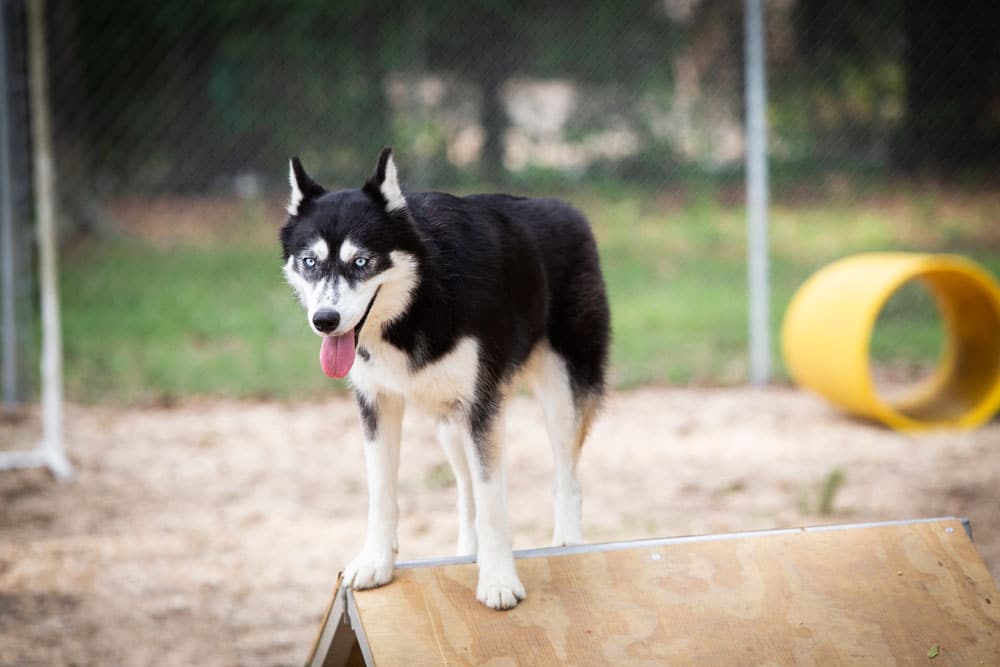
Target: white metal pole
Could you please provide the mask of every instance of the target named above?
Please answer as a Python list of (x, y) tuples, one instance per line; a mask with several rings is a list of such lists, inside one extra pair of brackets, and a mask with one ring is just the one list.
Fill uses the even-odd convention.
[(17, 325), (15, 303), (17, 298), (13, 222), (13, 190), (11, 170), (11, 151), (9, 113), (10, 92), (7, 67), (7, 44), (5, 6), (0, 2), (0, 300), (2, 304), (2, 316), (0, 322), (2, 333), (2, 360), (3, 370), (2, 387), (2, 402), (8, 409), (12, 409), (18, 401)]
[(42, 339), (41, 370), (41, 393), (43, 432), (41, 451), (46, 463), (57, 478), (66, 478), (72, 475), (72, 469), (63, 452), (62, 393), (62, 352), (57, 270), (57, 242), (55, 225), (54, 166), (51, 140), (46, 56), (47, 52), (44, 25), (44, 0), (29, 0), (27, 7), (30, 89), (36, 208), (40, 267), (39, 282), (41, 301)]
[(771, 378), (771, 363), (768, 247), (768, 190), (765, 55), (764, 41), (763, 0), (744, 0), (745, 93), (746, 107), (746, 177), (748, 225), (749, 359), (751, 384), (765, 385)]

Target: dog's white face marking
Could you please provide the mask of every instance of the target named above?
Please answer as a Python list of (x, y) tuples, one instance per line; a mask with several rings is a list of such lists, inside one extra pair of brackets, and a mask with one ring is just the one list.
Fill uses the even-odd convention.
[(347, 263), (363, 250), (358, 247), (348, 238), (342, 244), (339, 251), (339, 257), (342, 262)]
[(405, 208), (406, 202), (401, 190), (398, 180), (398, 172), (392, 156), (390, 154), (385, 169), (385, 177), (380, 187), (381, 192), (386, 201), (386, 209), (389, 213), (399, 209)]
[(287, 281), (292, 287), (297, 297), (302, 305), (308, 307), (308, 297), (312, 289), (311, 283), (304, 278), (297, 270), (297, 263), (300, 259), (294, 255), (289, 255), (283, 268), (283, 273)]
[(335, 301), (343, 282), (339, 276), (334, 278), (324, 275), (315, 280), (311, 280), (303, 274), (303, 270), (309, 271), (306, 262), (311, 259), (316, 261), (318, 266), (319, 259), (314, 253), (318, 244), (314, 244), (310, 249), (301, 255), (290, 256), (283, 267), (283, 272), (287, 281), (293, 288), (300, 302), (307, 309), (307, 321), (315, 333), (322, 335), (314, 326), (312, 319), (316, 312), (326, 304)]
[(289, 182), (291, 189), (290, 198), (286, 208), (287, 212), (293, 216), (299, 215), (297, 214), (303, 198), (303, 194), (296, 178), (294, 170), (293, 163), (289, 160)]
[(329, 255), (329, 247), (325, 240), (319, 237), (310, 247), (310, 251), (317, 261), (321, 262), (326, 260)]
[[(389, 254), (392, 266), (365, 279), (352, 282), (338, 273), (331, 274), (320, 269), (318, 264), (329, 255), (329, 245), (319, 237), (301, 254), (289, 256), (283, 268), (286, 279), (307, 311), (307, 322), (317, 335), (326, 335), (316, 330), (312, 320), (317, 311), (330, 308), (340, 313), (340, 325), (331, 335), (342, 335), (355, 327), (364, 316), (369, 304), (373, 303), (369, 321), (379, 326), (372, 330), (380, 330), (381, 325), (391, 321), (401, 315), (409, 304), (411, 293), (418, 283), (417, 259), (404, 251), (394, 251)], [(345, 240), (338, 253), (343, 258), (345, 245), (351, 244), (349, 259), (367, 255), (365, 249)], [(371, 302), (380, 286), (377, 302)], [(315, 269), (308, 264), (315, 259)], [(314, 269), (316, 278), (310, 275)]]

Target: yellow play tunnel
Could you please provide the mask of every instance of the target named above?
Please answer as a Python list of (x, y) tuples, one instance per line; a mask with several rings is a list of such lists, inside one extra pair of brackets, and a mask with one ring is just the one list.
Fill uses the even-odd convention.
[[(941, 427), (972, 428), (990, 419), (1000, 407), (1000, 286), (987, 271), (975, 263), (959, 256), (905, 253), (865, 253), (844, 258), (821, 269), (802, 285), (789, 304), (782, 327), (781, 344), (786, 366), (795, 382), (816, 392), (854, 414), (882, 421), (893, 428), (910, 431)], [(940, 365), (931, 376), (902, 396), (886, 399), (878, 394), (870, 367), (869, 346), (876, 319), (889, 298), (909, 281), (920, 281), (931, 293), (945, 325), (947, 343)]]

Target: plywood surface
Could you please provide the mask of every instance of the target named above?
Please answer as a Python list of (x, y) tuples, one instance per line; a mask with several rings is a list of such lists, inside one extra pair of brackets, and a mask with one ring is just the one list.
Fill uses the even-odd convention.
[[(396, 571), (396, 580), (388, 587), (354, 594), (354, 602), (377, 665), (684, 664), (711, 665), (823, 665), (856, 664), (1000, 665), (1000, 595), (958, 520), (931, 523), (757, 536), (518, 560), (518, 569), (529, 595), (516, 609), (502, 613), (486, 609), (475, 600), (476, 566), (454, 565)], [(930, 660), (928, 650), (939, 645), (938, 656)]]

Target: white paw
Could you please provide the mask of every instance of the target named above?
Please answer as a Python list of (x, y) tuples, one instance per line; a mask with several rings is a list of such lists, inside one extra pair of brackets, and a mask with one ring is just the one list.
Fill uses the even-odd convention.
[(481, 571), (477, 588), (477, 599), (488, 607), (498, 610), (510, 609), (516, 606), (520, 600), (524, 599), (527, 594), (515, 571), (505, 575), (490, 575)]
[(362, 552), (345, 568), (343, 576), (343, 586), (357, 590), (369, 589), (384, 585), (390, 582), (393, 577), (394, 560), (391, 555), (387, 558), (382, 556), (377, 556)]

